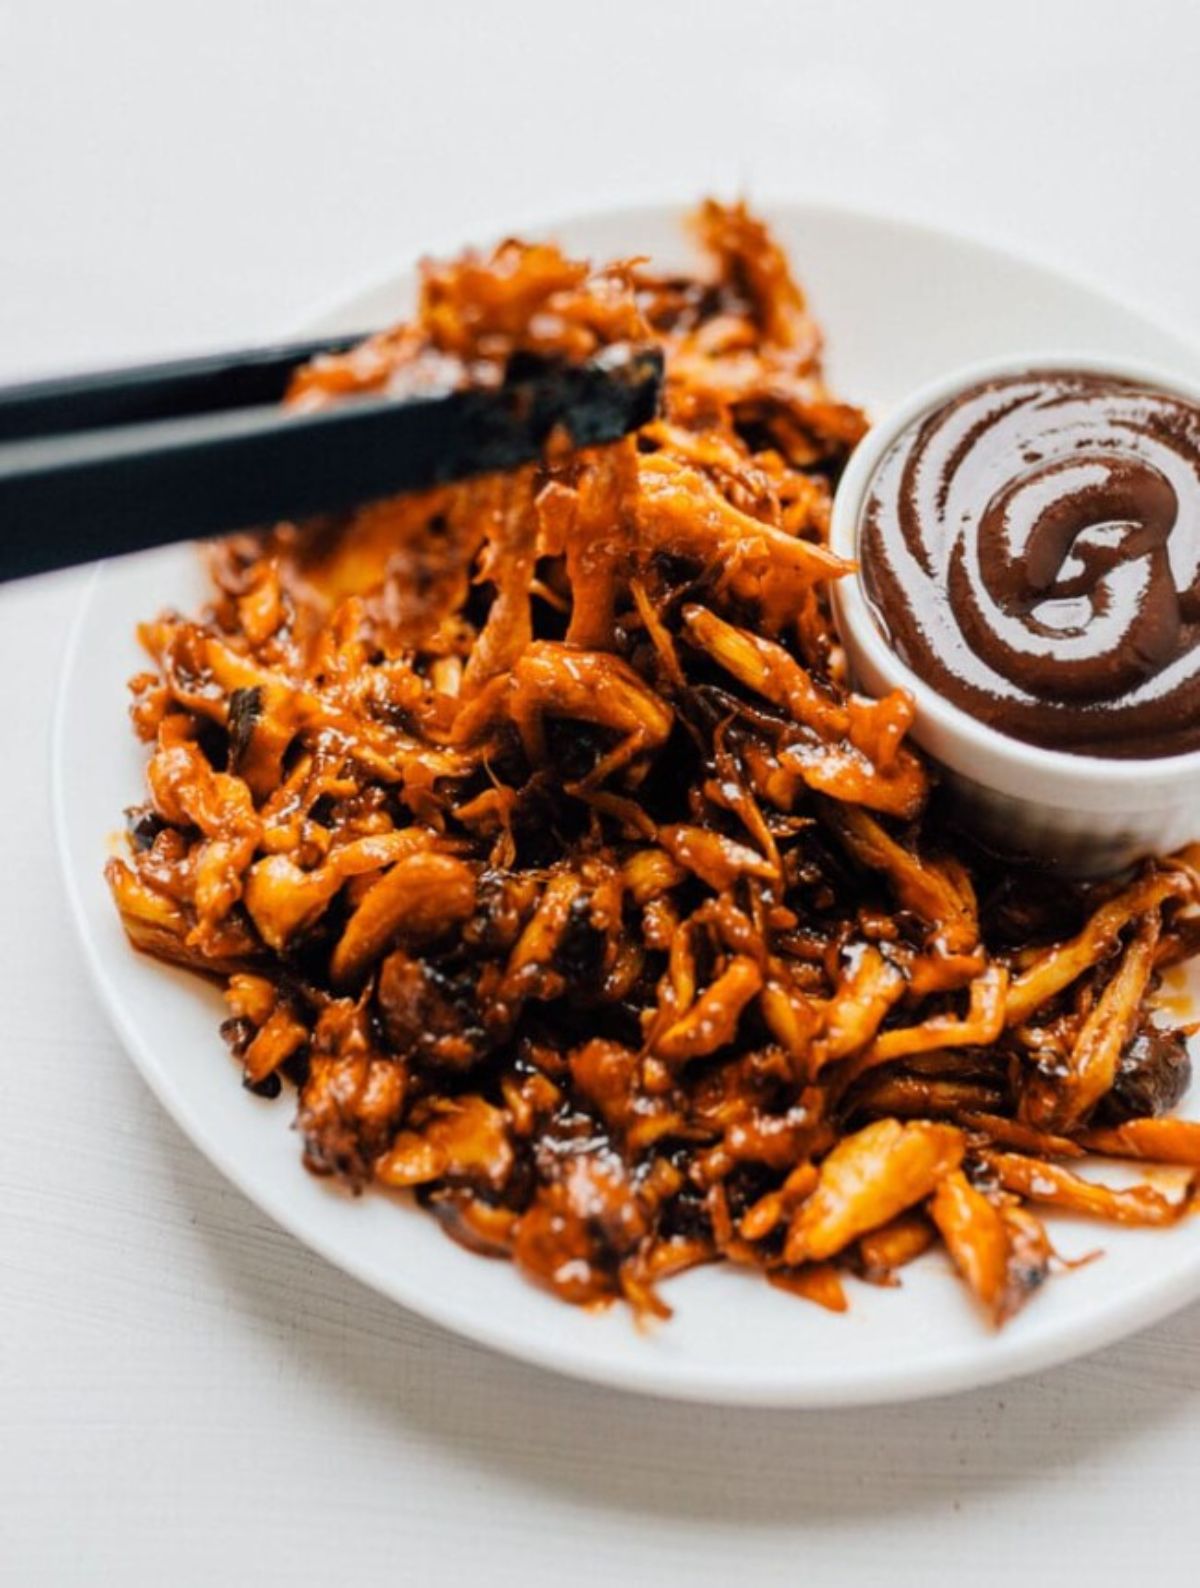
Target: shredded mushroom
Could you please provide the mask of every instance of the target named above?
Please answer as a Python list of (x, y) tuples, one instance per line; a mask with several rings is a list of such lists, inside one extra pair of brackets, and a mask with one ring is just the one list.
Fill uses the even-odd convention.
[(224, 982), (231, 1014), (222, 1029), (251, 1089), (270, 1095), (294, 1082), (306, 1164), (351, 1184), (409, 1191), (471, 1250), (507, 1258), (568, 1302), (625, 1300), (642, 1316), (664, 1315), (663, 1279), (717, 1258), (761, 1269), (781, 1289), (841, 1311), (849, 1272), (883, 1284), (940, 1240), (987, 1318), (1001, 1324), (1042, 1284), (1053, 1255), (1034, 1205), (1125, 1223), (1173, 1224), (1192, 1203), (1144, 1186), (1114, 1192), (1077, 1172), (1095, 1153), (1200, 1169), (1200, 1125), (1167, 1118), (1189, 1078), (1185, 1035), (1151, 1020), (1157, 976), (1199, 944), (1195, 856), (1148, 863), (1124, 885), (1065, 887), (975, 853), (933, 806), (924, 762), (905, 742), (913, 705), (902, 693), (875, 702), (849, 692), (827, 605), (827, 584), (850, 570), (826, 545), (832, 488), (866, 421), (824, 385), (820, 334), (778, 245), (745, 207), (706, 203), (695, 221), (710, 273), (661, 277), (640, 262), (593, 273), (550, 246), (517, 244), (427, 269), (415, 320), (300, 371), (288, 401), (307, 409), (366, 392), (499, 381), (512, 357), (579, 359), (617, 342), (658, 340), (667, 359), (664, 411), (635, 438), (524, 468), (226, 542), (212, 552), (213, 605), (198, 621), (167, 613), (140, 630), (153, 669), (133, 680), (133, 724), (149, 748), (147, 803), (129, 814), (130, 851), (107, 868), (113, 896), (134, 946)]

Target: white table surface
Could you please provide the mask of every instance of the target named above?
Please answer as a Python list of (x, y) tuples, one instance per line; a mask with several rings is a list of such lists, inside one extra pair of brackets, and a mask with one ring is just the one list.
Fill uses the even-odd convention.
[[(909, 1408), (813, 1415), (739, 1413), (644, 1402), (562, 1381), (459, 1343), (347, 1280), (263, 1219), (180, 1137), (123, 1057), (86, 982), (59, 888), (47, 819), (46, 728), (57, 661), (78, 588), (68, 575), (0, 593), (0, 1580), (16, 1583), (594, 1583), (1040, 1584), (1063, 1572), (1088, 1585), (1127, 1584), (1149, 1566), (1178, 1581), (1194, 1573), (1200, 1447), (1200, 1308), (1083, 1363), (1003, 1388)], [(1086, 272), (1200, 336), (1200, 210), (1193, 195), (1200, 128), (1200, 11), (1191, 0), (752, 3), (454, 4), (447, 0), (0, 0), (0, 376), (250, 339), (291, 326), (316, 301), (431, 244), (489, 234), (509, 218), (709, 189), (835, 198), (948, 222)]]

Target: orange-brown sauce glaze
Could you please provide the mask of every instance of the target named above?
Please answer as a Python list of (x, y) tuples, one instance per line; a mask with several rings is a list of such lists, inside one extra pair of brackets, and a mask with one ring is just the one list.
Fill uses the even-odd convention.
[(147, 802), (130, 814), (128, 854), (107, 867), (114, 898), (135, 946), (223, 981), (231, 1011), (223, 1031), (252, 1089), (269, 1095), (294, 1082), (306, 1164), (358, 1187), (411, 1188), (457, 1241), (503, 1257), (571, 1303), (627, 1299), (640, 1315), (663, 1314), (660, 1280), (718, 1257), (762, 1268), (780, 1287), (836, 1309), (846, 1305), (840, 1269), (882, 1280), (940, 1237), (991, 1319), (1007, 1317), (1046, 1276), (1051, 1249), (1029, 1200), (1161, 1224), (1187, 1203), (1092, 1188), (1043, 1159), (1104, 1149), (1200, 1164), (1195, 1134), (1129, 1135), (1131, 1118), (1169, 1108), (1187, 1080), (1182, 1037), (1149, 1035), (1149, 999), (1161, 970), (1193, 950), (1197, 857), (1156, 862), (1119, 887), (1048, 891), (1036, 877), (993, 868), (927, 817), (927, 771), (904, 741), (911, 703), (849, 693), (826, 605), (826, 584), (847, 569), (825, 546), (831, 491), (865, 420), (824, 385), (819, 332), (773, 238), (743, 207), (706, 203), (695, 220), (711, 269), (695, 276), (660, 276), (639, 262), (595, 274), (549, 247), (518, 244), (428, 270), (416, 320), (299, 374), (290, 401), (306, 405), (434, 380), (496, 380), (515, 351), (587, 357), (609, 342), (657, 338), (668, 363), (662, 417), (622, 444), (221, 544), (212, 552), (212, 607), (196, 621), (168, 613), (140, 631), (153, 668), (134, 681), (133, 723), (149, 749)]

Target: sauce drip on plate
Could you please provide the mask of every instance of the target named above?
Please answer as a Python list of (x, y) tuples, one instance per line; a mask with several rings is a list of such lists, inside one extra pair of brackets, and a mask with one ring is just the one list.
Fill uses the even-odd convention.
[(860, 539), (863, 584), (879, 626), (904, 661), (938, 692), (982, 722), (1029, 743), (1102, 756), (1153, 757), (1200, 749), (1200, 407), (1187, 399), (1116, 377), (1053, 368), (993, 379), (970, 387), (902, 432), (877, 469), (864, 510)]

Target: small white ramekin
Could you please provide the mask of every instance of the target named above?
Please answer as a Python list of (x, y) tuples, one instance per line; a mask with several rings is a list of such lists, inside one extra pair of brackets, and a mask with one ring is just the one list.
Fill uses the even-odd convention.
[[(1200, 751), (1145, 760), (1078, 755), (1027, 744), (979, 722), (941, 696), (898, 657), (875, 623), (858, 574), (833, 582), (832, 607), (855, 684), (876, 696), (900, 687), (913, 695), (917, 711), (911, 737), (936, 764), (963, 820), (989, 847), (1034, 858), (1065, 876), (1092, 877), (1115, 874), (1149, 853), (1166, 853), (1200, 837)], [(832, 514), (831, 545), (836, 553), (857, 561), (861, 515), (868, 489), (884, 453), (908, 425), (970, 386), (991, 378), (1045, 369), (1082, 370), (1136, 380), (1200, 403), (1200, 383), (1143, 364), (1066, 352), (1027, 354), (978, 362), (927, 385), (875, 424), (854, 452), (838, 486)]]

